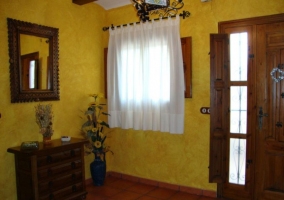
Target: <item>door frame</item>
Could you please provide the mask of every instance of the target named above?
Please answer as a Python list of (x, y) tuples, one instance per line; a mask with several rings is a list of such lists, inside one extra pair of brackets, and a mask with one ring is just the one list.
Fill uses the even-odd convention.
[[(216, 86), (216, 81), (212, 80), (212, 75), (211, 76), (211, 108), (210, 131), (210, 151), (209, 178), (209, 182), (213, 182), (217, 183), (217, 197), (224, 197), (224, 184), (226, 181), (226, 163), (228, 160), (226, 153), (228, 150), (228, 143), (230, 143), (226, 139), (228, 132), (223, 133), (219, 134), (219, 139), (218, 137), (216, 141), (216, 131), (214, 128), (216, 124), (216, 118), (224, 118), (229, 114), (225, 112), (227, 108), (225, 103), (221, 105), (223, 112), (214, 112), (214, 109), (218, 109), (213, 107), (216, 103), (212, 105), (212, 100), (216, 97), (216, 93), (213, 87)], [(251, 52), (253, 52), (249, 57), (248, 61), (251, 68), (248, 69), (248, 73), (252, 73), (252, 70), (256, 68), (256, 62), (255, 62), (257, 55), (255, 55), (256, 49), (256, 26), (260, 24), (267, 24), (280, 22), (284, 22), (284, 14), (275, 14), (277, 15), (264, 16), (251, 18), (220, 22), (218, 24), (218, 31), (220, 35), (226, 33), (226, 29), (240, 27), (251, 26), (253, 31), (252, 36), (252, 46)], [(256, 158), (256, 149), (255, 145), (256, 141), (255, 134), (256, 131), (254, 127), (258, 124), (257, 117), (258, 110), (255, 104), (256, 103), (255, 94), (251, 106), (251, 120), (254, 124), (250, 128), (252, 132), (251, 143), (251, 149), (249, 149), (249, 153), (254, 161)], [(252, 188), (250, 188), (250, 195), (247, 199), (255, 199), (254, 193), (255, 169), (255, 163), (251, 163), (252, 167), (251, 174)], [(256, 84), (256, 75), (252, 74), (252, 79), (248, 80), (250, 83), (252, 92), (256, 94), (255, 82)], [(225, 87), (227, 85), (226, 81), (222, 83)], [(224, 91), (224, 95), (228, 95), (228, 93)], [(227, 126), (225, 125), (225, 131)], [(225, 62), (227, 60), (222, 60)]]

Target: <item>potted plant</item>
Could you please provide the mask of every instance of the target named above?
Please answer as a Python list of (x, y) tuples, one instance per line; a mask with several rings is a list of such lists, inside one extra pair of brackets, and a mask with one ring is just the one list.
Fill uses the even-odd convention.
[(94, 185), (99, 186), (103, 185), (106, 173), (106, 166), (105, 153), (110, 151), (110, 147), (105, 144), (107, 136), (104, 132), (106, 128), (109, 128), (109, 124), (104, 121), (100, 119), (101, 115), (109, 115), (108, 113), (103, 111), (106, 104), (100, 103), (100, 99), (105, 96), (101, 93), (97, 94), (91, 94), (90, 96), (94, 98), (94, 102), (91, 102), (85, 114), (87, 116), (87, 120), (82, 126), (82, 133), (89, 142), (85, 146), (85, 155), (94, 154), (95, 159), (90, 165), (90, 169)]

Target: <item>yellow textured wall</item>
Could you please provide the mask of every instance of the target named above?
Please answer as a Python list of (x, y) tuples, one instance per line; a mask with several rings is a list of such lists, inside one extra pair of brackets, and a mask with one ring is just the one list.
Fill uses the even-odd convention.
[[(86, 94), (103, 91), (103, 47), (107, 47), (108, 32), (102, 32), (103, 26), (112, 24), (116, 25), (138, 21), (133, 6), (127, 6), (106, 11), (99, 6), (92, 3), (81, 6), (73, 4), (71, 0), (0, 0), (0, 92), (1, 96), (0, 105), (0, 160), (0, 199), (16, 200), (16, 193), (14, 159), (12, 154), (6, 152), (8, 147), (20, 145), (22, 141), (42, 140), (35, 122), (34, 111), (35, 103), (24, 103), (10, 104), (10, 89), (8, 55), (7, 17), (59, 28), (59, 53), (60, 101), (52, 101), (53, 109), (55, 118), (54, 123), (54, 138), (58, 138), (62, 135), (69, 135), (79, 137), (79, 130), (84, 120), (80, 119), (81, 114), (80, 110), (84, 110), (90, 100)], [(193, 99), (186, 99), (185, 106), (185, 135), (171, 135), (167, 133), (134, 131), (116, 129), (112, 134), (108, 142), (115, 154), (107, 156), (108, 171), (114, 171), (155, 180), (209, 190), (215, 190), (216, 184), (208, 184), (209, 116), (200, 114), (199, 109), (203, 106), (209, 106), (209, 33), (217, 33), (217, 23), (221, 21), (273, 14), (284, 12), (284, 0), (252, 0), (248, 1), (242, 0), (213, 0), (208, 3), (202, 3), (198, 0), (185, 0), (185, 10), (191, 11), (191, 16), (187, 19), (181, 21), (181, 37), (191, 36), (193, 44)], [(86, 178), (90, 178), (89, 165), (93, 156), (88, 156), (86, 160)]]
[[(52, 27), (59, 28), (59, 68), (60, 90), (60, 101), (42, 102), (44, 103), (52, 103), (54, 116), (54, 134), (52, 138), (59, 138), (63, 135), (68, 135), (79, 137), (79, 131), (83, 121), (80, 117), (82, 115), (80, 110), (84, 110), (92, 99), (88, 97), (88, 94), (103, 90), (103, 35), (102, 28), (104, 24), (106, 15), (106, 11), (101, 7), (96, 4), (92, 3), (81, 6), (72, 3), (72, 0), (0, 0), (0, 90), (1, 99), (0, 102), (0, 114), (1, 112), (0, 124), (0, 200), (14, 200), (17, 198), (16, 193), (14, 158), (13, 154), (7, 153), (7, 148), (20, 145), (24, 141), (28, 141), (35, 140), (42, 141), (42, 137), (39, 133), (39, 129), (35, 121), (35, 110), (34, 108), (37, 103), (22, 103), (10, 104), (10, 91), (8, 45), (7, 17)], [(89, 178), (89, 163), (92, 158), (86, 156), (86, 177)]]
[[(209, 33), (218, 33), (218, 22), (230, 20), (282, 13), (284, 12), (284, 0), (273, 0), (269, 1), (263, 0), (212, 0), (211, 2), (203, 3), (199, 0), (184, 0), (185, 4), (184, 9), (192, 13), (189, 18), (181, 20), (181, 37), (192, 36), (192, 71), (193, 99), (185, 99), (185, 133), (182, 135), (172, 135), (168, 133), (164, 133), (147, 131), (137, 131), (116, 129), (111, 139), (111, 146), (115, 153), (115, 156), (109, 156), (109, 170), (154, 180), (208, 190), (216, 190), (216, 184), (212, 184), (208, 183), (209, 150), (209, 115), (202, 115), (199, 108), (210, 105), (210, 93), (209, 48)], [(132, 6), (128, 6), (108, 11), (107, 16), (107, 23), (117, 25), (139, 21)]]

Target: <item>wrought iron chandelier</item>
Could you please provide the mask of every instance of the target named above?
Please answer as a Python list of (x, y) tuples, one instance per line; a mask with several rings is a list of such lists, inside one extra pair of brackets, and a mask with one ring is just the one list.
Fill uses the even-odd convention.
[[(146, 21), (150, 20), (149, 15), (157, 15), (161, 18), (168, 17), (176, 16), (178, 12), (179, 9), (183, 8), (184, 5), (183, 0), (175, 0), (171, 3), (170, 4), (170, 0), (132, 0), (134, 4), (134, 6), (137, 10), (137, 14), (141, 21), (145, 22)], [(183, 11), (182, 15), (184, 18), (189, 16), (191, 14), (187, 11)]]

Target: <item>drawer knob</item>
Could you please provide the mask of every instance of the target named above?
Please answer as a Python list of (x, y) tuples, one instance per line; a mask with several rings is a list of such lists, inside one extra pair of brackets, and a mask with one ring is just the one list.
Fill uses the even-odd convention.
[(76, 185), (73, 185), (72, 187), (72, 191), (75, 192), (77, 191), (77, 189)]
[(46, 161), (48, 162), (46, 163), (51, 163), (52, 161), (52, 157), (51, 156), (47, 156)]
[(76, 174), (72, 174), (72, 178), (71, 176), (72, 180), (76, 180)]
[(50, 189), (51, 187), (52, 189), (53, 183), (53, 181), (50, 181), (48, 184)]
[(72, 169), (75, 169), (76, 168), (76, 164), (77, 163), (73, 162), (71, 164)]
[(75, 151), (72, 149), (70, 152), (71, 157), (74, 157), (75, 155)]
[(49, 169), (48, 168), (47, 173), (49, 176), (52, 175), (52, 171), (53, 170)]

